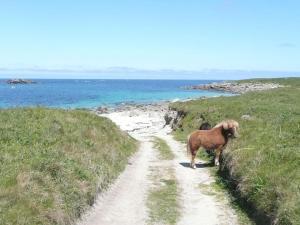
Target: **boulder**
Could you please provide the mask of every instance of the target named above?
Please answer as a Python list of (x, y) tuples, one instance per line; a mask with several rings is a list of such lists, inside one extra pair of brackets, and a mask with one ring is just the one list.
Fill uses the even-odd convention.
[(104, 107), (98, 107), (96, 110), (96, 112), (101, 114), (106, 113), (108, 113), (108, 108)]

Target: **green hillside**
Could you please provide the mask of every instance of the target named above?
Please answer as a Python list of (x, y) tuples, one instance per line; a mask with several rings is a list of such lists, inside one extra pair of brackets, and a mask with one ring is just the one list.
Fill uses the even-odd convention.
[[(277, 79), (267, 80), (265, 79), (255, 80), (255, 82), (276, 82), (285, 85), (287, 87), (260, 92), (254, 92), (236, 96), (205, 99), (181, 103), (175, 103), (171, 106), (173, 109), (187, 113), (180, 125), (181, 129), (177, 129), (174, 133), (178, 140), (186, 141), (187, 134), (198, 128), (202, 121), (201, 117), (213, 124), (228, 118), (237, 120), (240, 124), (240, 137), (230, 143), (224, 155), (224, 159), (220, 174), (226, 178), (236, 189), (236, 193), (247, 202), (249, 207), (255, 209), (252, 215), (256, 222), (261, 224), (269, 222), (268, 219), (278, 224), (300, 224), (300, 104), (300, 78), (288, 78), (286, 79)], [(248, 115), (251, 117), (247, 120), (241, 119), (242, 115)], [(249, 82), (249, 80), (239, 82)], [(266, 214), (267, 218), (263, 218)]]
[(137, 146), (135, 140), (119, 130), (110, 120), (96, 116), (89, 112), (73, 110), (72, 111), (40, 108), (22, 108), (16, 109), (0, 110), (0, 224), (26, 224), (30, 225), (41, 224), (72, 224), (94, 201), (96, 193), (103, 190), (124, 168), (127, 163), (127, 159), (135, 150)]

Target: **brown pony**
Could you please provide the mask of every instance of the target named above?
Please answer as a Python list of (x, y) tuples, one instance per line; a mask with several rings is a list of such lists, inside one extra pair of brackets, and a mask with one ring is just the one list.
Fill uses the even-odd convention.
[(188, 136), (187, 145), (187, 152), (192, 155), (191, 160), (191, 167), (196, 169), (195, 162), (195, 157), (198, 150), (201, 146), (205, 149), (216, 149), (215, 161), (215, 165), (219, 165), (219, 159), (220, 155), (225, 148), (228, 142), (229, 138), (233, 138), (237, 137), (237, 131), (239, 127), (238, 121), (230, 120), (225, 120), (216, 125), (215, 127), (209, 130), (198, 130), (193, 132)]

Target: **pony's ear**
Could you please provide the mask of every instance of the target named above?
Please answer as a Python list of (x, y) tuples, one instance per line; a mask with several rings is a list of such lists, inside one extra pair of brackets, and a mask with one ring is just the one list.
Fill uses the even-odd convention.
[(233, 124), (236, 129), (240, 128), (239, 127), (239, 123), (235, 121), (234, 122)]
[(234, 124), (233, 128), (234, 126), (234, 137), (239, 137), (239, 135), (237, 131), (239, 128), (239, 123), (237, 121), (233, 121), (233, 126)]
[(233, 128), (238, 129), (239, 125), (237, 121), (233, 120), (229, 120), (228, 122), (228, 126), (229, 128)]
[(234, 127), (233, 130), (234, 130), (233, 134), (233, 138), (234, 136), (235, 138), (239, 137), (239, 135), (237, 131), (238, 129), (238, 127)]
[(229, 124), (226, 122), (224, 122), (223, 125), (223, 129), (227, 130), (229, 128)]

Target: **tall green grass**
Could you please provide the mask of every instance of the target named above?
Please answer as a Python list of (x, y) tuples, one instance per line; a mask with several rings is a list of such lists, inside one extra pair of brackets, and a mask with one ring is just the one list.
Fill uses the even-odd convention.
[[(240, 137), (231, 142), (224, 154), (224, 161), (220, 173), (226, 177), (237, 189), (238, 194), (250, 205), (253, 206), (259, 214), (252, 214), (257, 223), (296, 224), (300, 224), (300, 111), (300, 78), (289, 78), (285, 79), (272, 79), (269, 81), (289, 85), (287, 87), (260, 92), (249, 93), (237, 96), (213, 98), (173, 104), (171, 107), (177, 110), (182, 110), (188, 113), (186, 117), (181, 121), (182, 129), (175, 130), (174, 135), (180, 140), (185, 141), (187, 134), (199, 127), (203, 117), (208, 121), (213, 124), (228, 118), (237, 120), (240, 124)], [(244, 120), (240, 117), (245, 114), (250, 115), (250, 120)], [(262, 218), (256, 218), (260, 215), (266, 215), (268, 219)], [(270, 82), (267, 80), (256, 80), (256, 82)]]
[(23, 108), (17, 109), (0, 110), (0, 224), (26, 224), (30, 225), (41, 224), (72, 224), (94, 201), (96, 193), (105, 189), (112, 180), (124, 169), (128, 157), (136, 150), (136, 141), (121, 131), (108, 119), (99, 117), (88, 112), (72, 110), (73, 111), (39, 108)]

